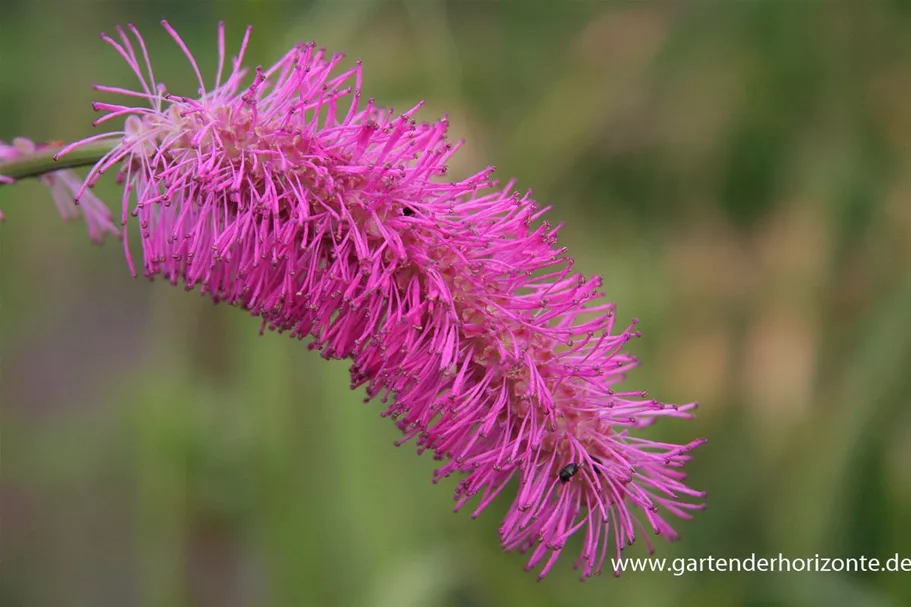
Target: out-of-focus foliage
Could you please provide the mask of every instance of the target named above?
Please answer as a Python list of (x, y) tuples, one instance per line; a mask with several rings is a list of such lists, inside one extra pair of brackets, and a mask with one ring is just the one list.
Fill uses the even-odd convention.
[[(623, 319), (639, 316), (644, 337), (632, 345), (645, 364), (628, 381), (666, 402), (701, 401), (696, 422), (666, 421), (648, 432), (678, 440), (708, 435), (691, 468), (692, 485), (709, 491), (710, 509), (680, 527), (684, 540), (658, 549), (666, 557), (824, 556), (911, 557), (911, 104), (911, 13), (904, 3), (880, 1), (655, 2), (494, 2), (464, 1), (182, 2), (7, 0), (0, 18), (0, 138), (71, 139), (90, 134), (92, 83), (130, 84), (132, 74), (95, 33), (134, 21), (147, 36), (158, 76), (175, 92), (196, 90), (191, 69), (156, 22), (165, 15), (183, 35), (209, 75), (215, 73), (215, 23), (223, 18), (236, 45), (247, 22), (255, 25), (250, 61), (269, 64), (297, 41), (311, 39), (365, 61), (365, 94), (400, 109), (426, 98), (425, 118), (448, 112), (455, 136), (469, 139), (451, 172), (460, 176), (494, 163), (503, 178), (514, 176), (568, 224), (562, 236), (585, 273), (601, 273)], [(2, 605), (177, 606), (305, 605), (499, 607), (504, 605), (895, 606), (911, 604), (911, 573), (686, 574), (632, 573), (577, 583), (569, 554), (542, 585), (522, 571), (522, 556), (502, 553), (496, 541), (501, 502), (477, 520), (450, 514), (452, 482), (431, 485), (432, 460), (392, 446), (396, 429), (349, 390), (345, 363), (329, 363), (283, 335), (258, 336), (256, 320), (169, 286), (130, 280), (118, 246), (89, 247), (81, 227), (61, 225), (47, 193), (35, 183), (0, 188), (0, 204), (9, 218), (0, 230), (0, 422), (2, 426)], [(114, 205), (116, 187), (108, 181), (97, 189)], [(628, 553), (646, 555), (641, 541)]]

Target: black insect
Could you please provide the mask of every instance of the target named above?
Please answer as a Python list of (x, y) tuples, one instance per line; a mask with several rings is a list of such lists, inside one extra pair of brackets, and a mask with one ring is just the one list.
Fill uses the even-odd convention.
[(561, 482), (565, 484), (567, 482), (578, 472), (579, 468), (577, 464), (573, 463), (569, 463), (559, 471), (559, 478)]
[(408, 217), (415, 215), (415, 210), (408, 206), (404, 206), (402, 210), (402, 212), (403, 216)]

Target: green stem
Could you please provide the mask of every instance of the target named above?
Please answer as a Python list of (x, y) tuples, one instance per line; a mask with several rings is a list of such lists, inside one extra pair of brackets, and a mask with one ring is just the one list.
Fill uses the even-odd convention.
[(17, 180), (39, 176), (56, 171), (84, 166), (91, 166), (95, 164), (116, 145), (117, 140), (105, 140), (90, 143), (73, 150), (58, 160), (54, 160), (54, 155), (62, 149), (65, 145), (60, 145), (45, 147), (31, 154), (25, 154), (17, 158), (0, 161), (0, 175)]

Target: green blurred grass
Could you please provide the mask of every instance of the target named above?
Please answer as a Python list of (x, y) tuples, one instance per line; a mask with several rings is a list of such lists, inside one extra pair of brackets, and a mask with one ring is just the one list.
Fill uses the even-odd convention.
[[(365, 60), (366, 88), (382, 104), (400, 109), (426, 98), (425, 118), (449, 113), (455, 137), (469, 138), (452, 171), (462, 176), (493, 162), (504, 179), (515, 176), (567, 224), (562, 237), (584, 272), (602, 274), (624, 320), (639, 316), (644, 337), (633, 346), (644, 363), (628, 382), (665, 401), (701, 401), (697, 421), (659, 424), (650, 435), (676, 440), (709, 436), (692, 464), (692, 485), (709, 490), (710, 510), (679, 526), (683, 541), (659, 548), (661, 556), (893, 556), (911, 556), (911, 412), (911, 244), (911, 116), (906, 103), (911, 89), (910, 11), (901, 2), (433, 2), (79, 2), (12, 2), (0, 19), (0, 137), (75, 138), (90, 133), (92, 82), (130, 84), (128, 69), (94, 34), (131, 20), (146, 34), (158, 73), (174, 91), (194, 89), (192, 73), (156, 21), (166, 15), (210, 74), (215, 62), (215, 22), (224, 19), (235, 44), (247, 22), (255, 24), (250, 63), (270, 63), (296, 41), (311, 39)], [(662, 605), (903, 605), (911, 602), (909, 574), (631, 574), (577, 583), (569, 555), (542, 585), (522, 571), (523, 557), (500, 552), (495, 533), (506, 503), (496, 504), (478, 520), (450, 514), (452, 482), (431, 485), (432, 460), (392, 446), (397, 431), (347, 389), (346, 364), (325, 362), (298, 342), (274, 335), (258, 336), (256, 320), (177, 289), (129, 279), (117, 246), (88, 247), (81, 226), (61, 226), (49, 198), (35, 183), (0, 189), (0, 206), (9, 217), (0, 230), (0, 402), (4, 568), (0, 569), (0, 603), (7, 605), (265, 605), (452, 606), (649, 604)], [(106, 182), (98, 191), (113, 203), (114, 185)]]

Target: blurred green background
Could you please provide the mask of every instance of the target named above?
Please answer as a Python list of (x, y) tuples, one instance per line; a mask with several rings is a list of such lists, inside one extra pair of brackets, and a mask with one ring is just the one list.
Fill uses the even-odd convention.
[[(157, 75), (176, 94), (195, 91), (193, 72), (157, 22), (166, 16), (185, 38), (209, 78), (214, 74), (216, 22), (224, 18), (234, 49), (248, 23), (255, 25), (249, 64), (270, 64), (298, 40), (311, 40), (365, 61), (365, 95), (402, 110), (425, 98), (425, 120), (449, 112), (455, 138), (469, 139), (452, 168), (458, 177), (495, 163), (502, 179), (514, 176), (567, 224), (563, 236), (585, 274), (601, 273), (624, 321), (639, 316), (643, 335), (632, 347), (644, 362), (626, 384), (667, 402), (701, 401), (696, 421), (669, 420), (647, 431), (650, 437), (682, 441), (709, 436), (690, 467), (692, 485), (709, 491), (709, 510), (678, 526), (682, 541), (658, 546), (660, 557), (706, 557), (911, 556), (911, 7), (903, 2), (779, 0), (762, 2), (591, 2), (356, 1), (290, 2), (5, 0), (0, 23), (0, 138), (71, 139), (91, 134), (91, 84), (132, 85), (127, 65), (96, 37), (117, 23), (136, 22), (149, 43)], [(431, 485), (432, 459), (392, 445), (397, 430), (348, 389), (346, 362), (326, 362), (296, 341), (270, 334), (259, 338), (255, 318), (159, 283), (130, 279), (118, 243), (90, 247), (82, 226), (61, 224), (48, 194), (32, 182), (0, 189), (0, 206), (9, 217), (0, 230), (0, 418), (2, 437), (0, 604), (12, 606), (189, 606), (306, 605), (487, 607), (556, 605), (783, 606), (898, 606), (911, 604), (911, 573), (724, 573), (603, 575), (580, 585), (571, 567), (578, 540), (542, 585), (522, 571), (525, 558), (499, 549), (496, 529), (510, 499), (502, 498), (477, 521), (450, 512), (455, 481)], [(120, 204), (112, 178), (97, 189), (112, 206)], [(626, 554), (645, 556), (641, 540)]]

